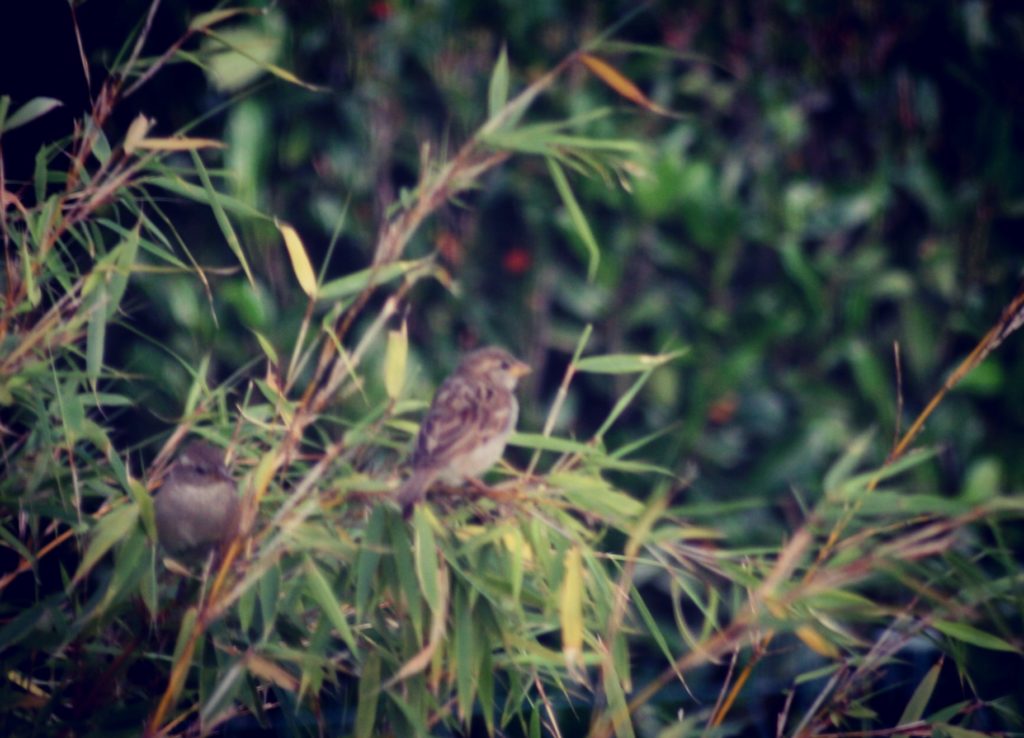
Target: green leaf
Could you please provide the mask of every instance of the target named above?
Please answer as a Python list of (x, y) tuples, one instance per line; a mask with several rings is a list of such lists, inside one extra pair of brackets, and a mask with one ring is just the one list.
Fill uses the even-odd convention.
[(637, 378), (626, 392), (620, 397), (601, 426), (594, 435), (594, 440), (601, 440), (607, 432), (630, 404), (651, 376), (654, 370), (652, 367), (645, 371)]
[(177, 176), (166, 176), (160, 175), (146, 178), (142, 180), (142, 184), (149, 184), (201, 203), (212, 206), (215, 201), (225, 210), (229, 211), (236, 215), (267, 221), (273, 221), (269, 216), (241, 200), (226, 194), (203, 188), (186, 181)]
[(688, 349), (681, 349), (669, 353), (652, 355), (646, 354), (613, 354), (583, 358), (576, 363), (577, 371), (596, 373), (621, 374), (642, 372), (662, 365), (688, 353)]
[(273, 629), (278, 609), (282, 602), (280, 594), (281, 584), (281, 569), (277, 566), (271, 566), (258, 581), (257, 591), (260, 605), (260, 612), (263, 624), (265, 638)]
[(35, 632), (45, 624), (53, 621), (53, 611), (65, 605), (66, 601), (61, 594), (56, 594), (44, 600), (26, 608), (6, 621), (0, 629), (0, 650), (4, 650), (17, 644)]
[(939, 631), (952, 638), (984, 649), (1009, 652), (1020, 653), (1019, 649), (1002, 639), (965, 623), (957, 623), (940, 620), (936, 620), (931, 624)]
[[(493, 736), (495, 732), (494, 717), (494, 669), (490, 650), (486, 645), (480, 649), (480, 665), (478, 683), (478, 699), (481, 711), (484, 717), (488, 735)], [(479, 638), (480, 642), (487, 644), (485, 638)]]
[(608, 703), (605, 718), (611, 721), (617, 738), (635, 738), (624, 690), (618, 675), (615, 670), (614, 662), (609, 653), (602, 661), (602, 682)]
[(258, 331), (252, 330), (262, 350), (270, 362), (275, 365), (278, 363), (278, 356), (276, 351), (268, 339)]
[(868, 430), (855, 438), (849, 443), (844, 453), (827, 472), (822, 485), (826, 491), (837, 488), (848, 479), (870, 448), (871, 441), (874, 435), (874, 430)]
[(438, 608), (442, 605), (438, 580), (439, 575), (436, 542), (426, 506), (420, 505), (415, 508), (414, 519), (414, 553), (417, 575), (423, 595), (431, 611), (437, 616)]
[(195, 627), (198, 614), (197, 606), (191, 606), (183, 614), (172, 657), (172, 664), (177, 664), (181, 658), (188, 642)]
[(364, 661), (358, 684), (358, 701), (355, 722), (355, 738), (369, 738), (373, 735), (377, 708), (381, 685), (380, 679), (381, 665), (380, 654), (375, 650), (371, 650)]
[(219, 66), (210, 69), (214, 83), (222, 90), (235, 90), (245, 85), (257, 76), (261, 69), (287, 82), (315, 92), (321, 92), (329, 89), (303, 81), (293, 73), (269, 61), (279, 53), (280, 43), (278, 35), (272, 32), (254, 28), (234, 28), (219, 32), (214, 32), (207, 27), (204, 32), (208, 38), (214, 39), (230, 49), (231, 53), (213, 56), (214, 62), (219, 62)]
[(331, 622), (350, 651), (355, 655), (357, 650), (356, 640), (332, 588), (322, 572), (308, 556), (305, 560), (305, 578), (307, 591)]
[(834, 496), (839, 500), (853, 499), (862, 496), (871, 482), (876, 484), (899, 475), (903, 472), (937, 455), (938, 448), (920, 448), (907, 453), (893, 462), (877, 469), (850, 477), (836, 489), (828, 489), (830, 498)]
[(251, 286), (256, 290), (256, 284), (240, 242), (222, 204), (223, 196), (218, 192), (214, 188), (208, 172), (200, 156), (195, 150), (190, 150), (192, 161), (209, 198), (209, 204), (214, 213), (215, 219), (230, 249), (235, 255), (242, 267)]
[(138, 583), (155, 564), (153, 557), (154, 550), (145, 534), (137, 526), (130, 529), (115, 550), (113, 569), (100, 602), (89, 614), (93, 617), (101, 615), (115, 604), (126, 600), (128, 596), (133, 596), (138, 590)]
[(91, 570), (96, 564), (115, 544), (124, 539), (132, 528), (137, 524), (139, 513), (139, 507), (133, 504), (119, 506), (103, 517), (93, 529), (91, 539), (77, 571), (72, 581), (72, 587), (80, 582)]
[(681, 683), (686, 683), (675, 664), (676, 659), (654, 617), (636, 588), (632, 587), (630, 593), (631, 599), (647, 629)]
[(487, 645), (476, 642), (472, 606), (464, 588), (460, 588), (455, 598), (452, 615), (453, 621), (456, 676), (456, 695), (459, 715), (468, 725), (473, 715), (472, 708), (477, 686), (476, 675), (476, 667), (479, 661), (477, 649)]
[(108, 277), (108, 284), (106, 290), (107, 301), (105, 318), (109, 319), (113, 316), (120, 304), (127, 287), (132, 268), (137, 257), (140, 240), (141, 221), (139, 221), (133, 229), (129, 231), (125, 237), (111, 252), (109, 256), (114, 266)]
[(201, 724), (206, 725), (223, 710), (232, 705), (234, 699), (243, 683), (242, 679), (245, 674), (244, 661), (240, 659), (236, 659), (219, 680), (202, 706), (199, 713)]
[(620, 521), (624, 518), (635, 518), (644, 512), (644, 505), (628, 495), (614, 489), (604, 480), (599, 477), (576, 472), (559, 472), (551, 475), (548, 480), (552, 486), (562, 489), (567, 499), (579, 509), (613, 521)]
[(383, 546), (384, 518), (387, 512), (384, 506), (378, 506), (373, 510), (367, 523), (362, 544), (359, 550), (356, 566), (356, 589), (355, 604), (357, 618), (362, 618), (370, 599), (370, 594), (376, 590), (378, 566)]
[(86, 348), (86, 376), (94, 387), (101, 373), (105, 344), (107, 321), (107, 314), (109, 298), (105, 287), (96, 296), (95, 303), (90, 313), (87, 327)]
[(917, 721), (921, 719), (934, 691), (944, 661), (941, 659), (932, 666), (919, 683), (907, 704), (896, 725), (903, 725)]
[(184, 415), (188, 416), (192, 414), (198, 406), (199, 402), (208, 392), (208, 388), (206, 383), (210, 360), (210, 354), (205, 354), (201, 360), (193, 375), (193, 380), (186, 398), (184, 409)]
[(56, 99), (47, 97), (37, 97), (30, 100), (4, 120), (0, 119), (0, 133), (5, 133), (11, 131), (36, 119), (56, 108), (62, 106), (62, 102)]
[(28, 236), (22, 238), (19, 244), (19, 254), (22, 267), (22, 278), (25, 285), (30, 304), (34, 307), (38, 306), (41, 300), (41, 291), (33, 269), (33, 263), (28, 251)]
[(548, 156), (546, 159), (552, 179), (568, 211), (572, 222), (588, 254), (587, 280), (592, 282), (596, 274), (600, 259), (600, 249), (587, 220), (574, 195), (562, 168), (553, 156)]
[(509, 68), (507, 52), (507, 45), (503, 45), (490, 79), (488, 91), (488, 117), (493, 118), (507, 103), (509, 88)]
[(423, 632), (423, 602), (418, 584), (415, 563), (408, 528), (398, 515), (390, 515), (387, 519), (392, 556), (400, 587), (404, 597), (409, 619), (418, 638), (422, 638)]
[(321, 301), (337, 301), (359, 293), (367, 287), (383, 284), (427, 265), (433, 261), (432, 256), (423, 259), (392, 262), (381, 266), (364, 269), (323, 284), (317, 294), (317, 299)]
[(145, 529), (151, 540), (156, 541), (156, 533), (154, 503), (151, 495), (142, 483), (138, 479), (134, 479), (129, 480), (126, 486), (139, 509), (139, 514)]

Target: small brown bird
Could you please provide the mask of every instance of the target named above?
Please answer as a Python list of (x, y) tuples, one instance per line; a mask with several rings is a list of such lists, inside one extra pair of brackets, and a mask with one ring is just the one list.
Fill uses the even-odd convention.
[(187, 445), (170, 468), (154, 503), (157, 531), (160, 542), (171, 555), (189, 558), (204, 555), (236, 534), (240, 506), (235, 481), (224, 464), (224, 455), (221, 450), (203, 441), (194, 441)]
[(396, 498), (407, 518), (416, 504), (422, 500), (431, 484), (437, 480), (457, 484), (484, 473), (500, 459), (518, 418), (518, 405), (514, 392), (519, 379), (530, 372), (530, 367), (500, 348), (488, 347), (471, 352), (463, 358), (454, 372), (441, 384), (421, 425), (410, 459), (413, 474), (399, 488)]

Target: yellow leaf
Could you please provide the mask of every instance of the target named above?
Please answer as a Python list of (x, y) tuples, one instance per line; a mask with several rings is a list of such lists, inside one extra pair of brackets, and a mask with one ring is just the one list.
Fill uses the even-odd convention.
[(813, 628), (809, 626), (799, 626), (795, 631), (797, 636), (811, 649), (823, 657), (834, 659), (839, 658), (840, 654), (838, 650), (833, 644), (826, 640)]
[(388, 397), (392, 400), (398, 400), (405, 382), (408, 347), (407, 325), (403, 319), (400, 329), (389, 331), (385, 359), (385, 387)]
[(291, 674), (278, 664), (255, 653), (248, 653), (245, 659), (245, 663), (248, 670), (255, 675), (273, 683), (287, 691), (294, 692), (298, 690), (298, 680)]
[(204, 138), (189, 138), (185, 137), (171, 138), (144, 138), (135, 143), (134, 147), (140, 149), (166, 151), (186, 151), (204, 148), (223, 148), (227, 146), (222, 142), (214, 139)]
[(518, 530), (513, 529), (503, 534), (502, 539), (505, 546), (511, 553), (521, 557), (527, 563), (532, 563), (533, 559), (533, 551), (530, 545)]
[(131, 123), (126, 133), (123, 145), (125, 152), (129, 154), (133, 153), (138, 147), (139, 143), (143, 141), (154, 122), (152, 119), (148, 119), (145, 115), (140, 113)]
[(275, 219), (275, 224), (283, 236), (295, 274), (302, 289), (310, 298), (315, 298), (317, 291), (317, 283), (315, 274), (303, 243), (296, 230), (290, 225)]
[(583, 577), (581, 551), (575, 546), (568, 551), (565, 560), (565, 570), (560, 593), (560, 620), (562, 632), (562, 644), (563, 654), (570, 669), (579, 663), (582, 654), (583, 636), (584, 632), (582, 599), (583, 593)]
[(673, 115), (671, 112), (653, 102), (630, 80), (608, 63), (597, 57), (583, 52), (579, 58), (586, 67), (596, 76), (620, 95), (642, 107), (652, 112), (663, 115)]

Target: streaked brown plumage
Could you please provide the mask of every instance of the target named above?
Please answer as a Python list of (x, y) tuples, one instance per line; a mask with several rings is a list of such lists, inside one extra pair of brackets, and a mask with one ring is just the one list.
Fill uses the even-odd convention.
[(415, 505), (422, 500), (431, 484), (437, 480), (457, 484), (484, 473), (501, 458), (508, 438), (514, 429), (518, 416), (518, 403), (513, 393), (519, 379), (530, 371), (529, 366), (515, 358), (504, 349), (489, 347), (471, 352), (464, 357), (454, 372), (441, 384), (421, 425), (410, 460), (412, 474), (399, 489), (396, 496), (405, 516), (409, 515)]

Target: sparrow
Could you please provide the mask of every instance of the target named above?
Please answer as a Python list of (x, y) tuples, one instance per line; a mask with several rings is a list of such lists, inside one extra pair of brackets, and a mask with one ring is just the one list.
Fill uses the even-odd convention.
[(398, 489), (396, 496), (404, 517), (409, 517), (414, 506), (423, 499), (428, 488), (438, 480), (454, 485), (476, 478), (491, 467), (502, 457), (508, 438), (514, 429), (518, 418), (518, 404), (514, 392), (519, 379), (531, 371), (530, 367), (501, 348), (486, 347), (465, 355), (453, 373), (441, 384), (421, 425), (410, 457), (411, 475)]
[(238, 525), (240, 505), (235, 481), (224, 464), (224, 455), (221, 450), (203, 441), (194, 441), (187, 445), (169, 469), (165, 480), (154, 501), (156, 524), (159, 541), (171, 555), (189, 558), (204, 555), (235, 535)]

